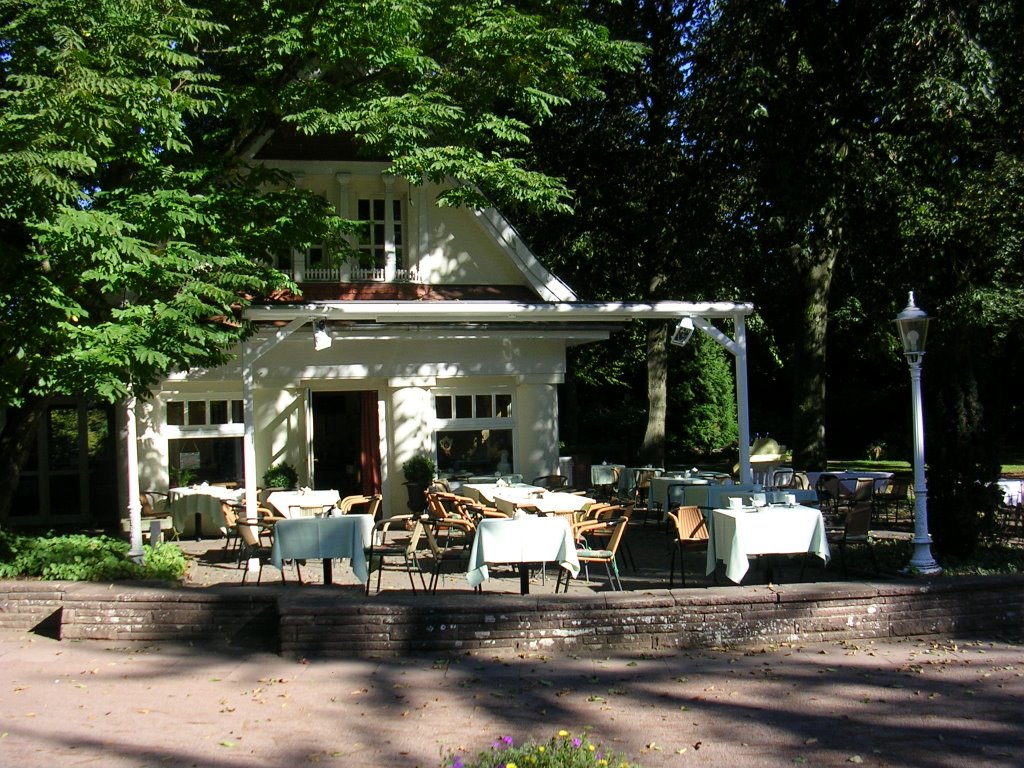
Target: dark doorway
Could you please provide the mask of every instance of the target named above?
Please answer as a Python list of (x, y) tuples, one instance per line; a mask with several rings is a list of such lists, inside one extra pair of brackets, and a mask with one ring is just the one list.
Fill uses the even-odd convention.
[(379, 492), (380, 465), (376, 402), (376, 392), (312, 392), (314, 487), (318, 489), (337, 489), (342, 496)]

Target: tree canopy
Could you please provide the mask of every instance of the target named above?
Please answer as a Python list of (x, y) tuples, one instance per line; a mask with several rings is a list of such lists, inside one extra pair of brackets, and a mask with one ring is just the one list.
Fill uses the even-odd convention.
[(0, 284), (0, 403), (9, 407), (0, 437), (0, 503), (9, 497), (42, 404), (55, 394), (82, 395), (108, 401), (146, 390), (171, 370), (218, 364), (248, 331), (238, 310), (253, 298), (287, 284), (287, 278), (270, 267), (269, 254), (318, 242), (338, 242), (347, 228), (325, 200), (296, 189), (251, 161), (264, 141), (283, 126), (305, 134), (344, 135), (367, 151), (393, 160), (393, 170), (415, 182), (455, 178), (467, 183), (444, 192), (444, 204), (479, 204), (483, 188), (496, 199), (565, 210), (569, 194), (562, 181), (534, 170), (517, 155), (533, 127), (571, 98), (598, 96), (596, 72), (630, 66), (637, 49), (611, 40), (603, 28), (582, 18), (580, 3), (406, 0), (395, 2), (214, 0), (202, 6), (183, 0), (0, 0)]

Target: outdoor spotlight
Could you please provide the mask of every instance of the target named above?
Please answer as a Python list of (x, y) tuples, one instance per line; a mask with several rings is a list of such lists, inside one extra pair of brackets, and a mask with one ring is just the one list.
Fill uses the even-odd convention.
[(326, 321), (317, 319), (314, 323), (314, 347), (317, 352), (331, 347), (332, 343), (332, 338), (328, 333), (326, 327)]
[(693, 319), (689, 316), (683, 316), (676, 327), (670, 340), (672, 344), (679, 346), (685, 346), (689, 341), (694, 331)]

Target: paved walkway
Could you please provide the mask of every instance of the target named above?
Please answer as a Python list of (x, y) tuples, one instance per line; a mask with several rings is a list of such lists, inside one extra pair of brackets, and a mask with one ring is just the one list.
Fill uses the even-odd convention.
[(653, 658), (475, 654), (448, 658), (416, 656), (395, 660), (288, 660), (275, 655), (173, 645), (112, 647), (106, 644), (63, 642), (9, 631), (0, 633), (0, 765), (13, 767), (230, 766), (440, 766), (443, 754), (461, 747), (474, 754), (503, 736), (544, 741), (562, 728), (577, 733), (589, 729), (592, 739), (643, 766), (911, 766), (1024, 766), (1024, 647), (1015, 639), (951, 640), (917, 639), (694, 652)]

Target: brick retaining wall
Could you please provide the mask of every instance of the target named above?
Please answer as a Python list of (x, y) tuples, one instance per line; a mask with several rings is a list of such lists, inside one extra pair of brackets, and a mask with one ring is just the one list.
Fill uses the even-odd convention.
[(488, 649), (586, 652), (613, 650), (664, 652), (681, 648), (936, 634), (963, 635), (994, 632), (1019, 637), (1024, 631), (1024, 576), (1002, 576), (881, 583), (830, 583), (597, 593), (592, 597), (549, 595), (379, 595), (366, 600), (311, 586), (187, 588), (149, 584), (99, 584), (48, 582), (0, 582), (0, 628), (44, 631), (47, 626), (59, 638), (114, 641), (215, 642), (277, 650), (286, 655), (391, 655), (411, 651), (437, 652)]

